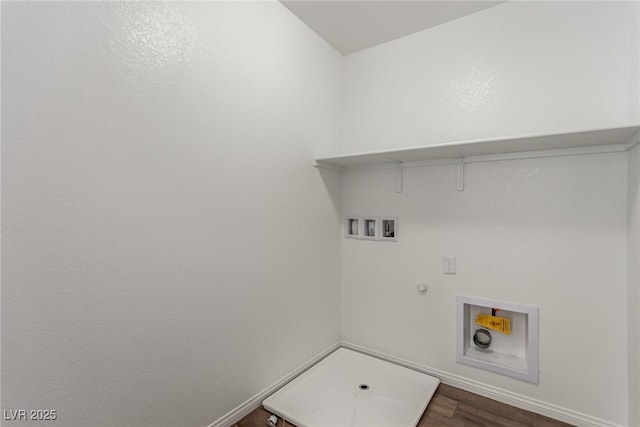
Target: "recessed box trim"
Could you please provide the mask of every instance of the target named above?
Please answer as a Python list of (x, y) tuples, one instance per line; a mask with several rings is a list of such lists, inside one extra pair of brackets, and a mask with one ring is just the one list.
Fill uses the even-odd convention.
[[(456, 358), (457, 362), (537, 384), (539, 380), (539, 346), (538, 323), (538, 308), (530, 306), (480, 298), (464, 296), (457, 296), (457, 341)], [(473, 343), (472, 337), (475, 330), (482, 327), (475, 325), (475, 313), (490, 313), (492, 308), (501, 310), (506, 317), (510, 317), (512, 321), (512, 333), (508, 336), (504, 336), (499, 332), (490, 331), (497, 340), (492, 351), (480, 351)]]
[[(385, 217), (380, 217), (379, 220), (380, 226), (379, 239), (382, 241), (398, 241), (398, 217), (387, 216)], [(387, 228), (391, 228), (388, 231)]]
[(346, 216), (345, 221), (345, 238), (360, 239), (362, 234), (362, 218), (358, 216)]

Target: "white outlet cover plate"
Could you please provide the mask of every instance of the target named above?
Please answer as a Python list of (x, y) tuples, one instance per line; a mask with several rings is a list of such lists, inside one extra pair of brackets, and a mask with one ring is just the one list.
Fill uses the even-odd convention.
[(446, 274), (456, 274), (456, 258), (452, 256), (446, 256), (444, 257), (443, 258), (443, 272)]

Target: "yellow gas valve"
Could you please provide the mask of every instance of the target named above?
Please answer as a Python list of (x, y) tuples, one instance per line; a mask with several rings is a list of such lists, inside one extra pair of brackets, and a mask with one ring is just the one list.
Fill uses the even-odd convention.
[(486, 328), (500, 332), (509, 335), (511, 331), (510, 319), (503, 317), (495, 316), (484, 314), (478, 314), (476, 318), (476, 323)]

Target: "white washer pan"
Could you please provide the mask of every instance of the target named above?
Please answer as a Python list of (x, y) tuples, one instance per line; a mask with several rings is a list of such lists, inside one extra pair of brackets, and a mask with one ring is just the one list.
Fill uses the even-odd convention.
[(341, 347), (263, 401), (263, 406), (269, 411), (300, 427), (415, 427), (438, 386), (440, 381), (434, 377)]

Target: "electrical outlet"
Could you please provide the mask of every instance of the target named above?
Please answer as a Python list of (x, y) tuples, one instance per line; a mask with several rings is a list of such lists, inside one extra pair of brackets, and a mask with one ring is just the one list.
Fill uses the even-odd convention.
[(456, 257), (446, 256), (444, 257), (443, 258), (443, 270), (444, 274), (456, 274)]

